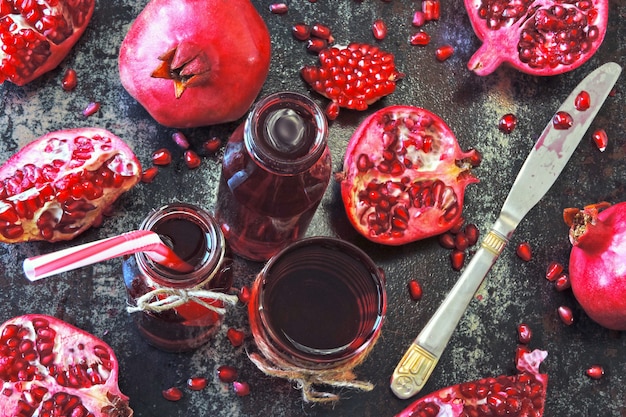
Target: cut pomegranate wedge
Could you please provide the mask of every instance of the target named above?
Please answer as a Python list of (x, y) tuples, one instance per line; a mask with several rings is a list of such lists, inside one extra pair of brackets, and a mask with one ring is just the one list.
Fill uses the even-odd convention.
[(521, 354), (517, 364), (518, 374), (513, 376), (507, 376), (489, 377), (444, 388), (430, 394), (417, 400), (395, 417), (477, 417), (498, 416), (521, 417), (542, 417), (544, 408), (548, 376), (539, 372), (539, 366), (548, 354), (540, 349)]

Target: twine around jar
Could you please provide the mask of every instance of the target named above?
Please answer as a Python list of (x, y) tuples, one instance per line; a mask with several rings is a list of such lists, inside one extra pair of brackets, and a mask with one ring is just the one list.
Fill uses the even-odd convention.
[(315, 388), (319, 385), (323, 385), (341, 388), (347, 388), (365, 391), (373, 391), (374, 385), (370, 382), (357, 380), (352, 370), (364, 361), (369, 354), (381, 334), (377, 333), (371, 341), (369, 346), (353, 358), (339, 366), (326, 369), (310, 369), (295, 365), (276, 354), (265, 341), (255, 340), (260, 353), (248, 353), (250, 360), (264, 373), (269, 376), (285, 379), (295, 383), (295, 387), (301, 391), (304, 402), (321, 403), (334, 402), (340, 400), (340, 395)]

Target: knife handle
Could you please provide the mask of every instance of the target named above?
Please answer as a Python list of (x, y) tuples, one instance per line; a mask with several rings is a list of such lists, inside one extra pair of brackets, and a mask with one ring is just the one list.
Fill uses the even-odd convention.
[(398, 398), (405, 399), (411, 397), (420, 391), (426, 383), (471, 300), (491, 268), (508, 243), (508, 239), (492, 229), (481, 242), (481, 246), (471, 259), (461, 276), (446, 297), (440, 306), (408, 349), (398, 364), (391, 378), (391, 389)]

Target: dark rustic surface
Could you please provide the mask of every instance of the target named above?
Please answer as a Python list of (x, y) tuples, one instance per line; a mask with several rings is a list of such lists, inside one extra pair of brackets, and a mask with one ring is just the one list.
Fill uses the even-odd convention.
[[(337, 236), (353, 242), (366, 251), (388, 274), (389, 309), (382, 337), (366, 362), (356, 370), (359, 377), (376, 383), (373, 393), (343, 392), (344, 399), (333, 406), (308, 406), (288, 382), (266, 377), (251, 364), (244, 348), (234, 349), (224, 337), (228, 326), (247, 330), (247, 315), (243, 306), (231, 310), (215, 340), (190, 354), (167, 354), (151, 348), (140, 338), (125, 310), (125, 293), (118, 259), (31, 284), (27, 282), (20, 269), (23, 258), (71, 245), (39, 243), (0, 246), (0, 321), (25, 313), (46, 313), (62, 318), (106, 340), (119, 355), (121, 390), (128, 395), (136, 417), (205, 416), (392, 416), (411, 402), (396, 399), (388, 387), (389, 378), (398, 360), (459, 276), (449, 265), (448, 254), (434, 238), (402, 247), (381, 247), (358, 237), (346, 220), (336, 184), (331, 184), (307, 234)], [(442, 18), (424, 27), (433, 37), (429, 47), (409, 46), (412, 13), (420, 3), (411, 1), (351, 0), (292, 0), (287, 15), (272, 15), (268, 9), (269, 1), (254, 1), (270, 29), (274, 48), (271, 70), (261, 95), (283, 90), (308, 91), (297, 72), (302, 65), (316, 61), (289, 33), (293, 22), (328, 23), (339, 43), (354, 41), (374, 42), (370, 25), (375, 18), (383, 18), (391, 30), (381, 46), (395, 53), (399, 68), (407, 75), (393, 94), (364, 113), (345, 111), (331, 125), (329, 138), (335, 170), (339, 170), (348, 138), (361, 120), (372, 111), (389, 104), (410, 104), (424, 107), (442, 116), (456, 133), (462, 148), (477, 147), (484, 155), (483, 163), (475, 172), (482, 182), (468, 188), (465, 215), (483, 231), (492, 224), (520, 167), (535, 140), (562, 100), (587, 73), (608, 60), (625, 65), (626, 1), (609, 0), (609, 32), (599, 52), (582, 67), (570, 73), (542, 79), (503, 68), (483, 79), (466, 70), (466, 62), (479, 45), (460, 0), (442, 1)], [(605, 127), (611, 142), (603, 154), (590, 142), (589, 132), (549, 194), (527, 215), (466, 313), (423, 393), (466, 380), (512, 372), (518, 322), (527, 322), (534, 331), (532, 346), (550, 352), (542, 368), (550, 377), (545, 416), (626, 416), (626, 339), (621, 333), (608, 331), (591, 322), (579, 308), (570, 292), (558, 293), (544, 277), (546, 267), (552, 259), (566, 264), (570, 247), (561, 214), (564, 207), (580, 206), (601, 200), (624, 201), (626, 181), (625, 90), (622, 76), (615, 96), (608, 100), (591, 127)], [(149, 210), (177, 199), (213, 209), (220, 158), (207, 156), (199, 169), (191, 171), (184, 166), (182, 154), (169, 137), (175, 131), (158, 125), (122, 88), (117, 73), (117, 52), (127, 28), (148, 1), (115, 0), (97, 2), (94, 18), (77, 46), (57, 70), (22, 88), (7, 84), (0, 86), (0, 159), (4, 160), (28, 142), (51, 130), (93, 125), (109, 129), (130, 143), (143, 163), (149, 167), (151, 151), (168, 146), (175, 156), (172, 165), (162, 170), (152, 184), (140, 184), (117, 202), (115, 214), (98, 229), (90, 230), (70, 244), (91, 241), (136, 228)], [(236, 366), (253, 391), (242, 399), (215, 378), (216, 367), (225, 364)], [(187, 391), (181, 402), (171, 403), (161, 398), (161, 390), (174, 385), (184, 387), (187, 377), (208, 376), (210, 383), (202, 392)], [(227, 139), (237, 123), (184, 131), (196, 147), (212, 135)], [(262, 265), (236, 259), (236, 285), (249, 284)], [(509, 136), (497, 131), (497, 120), (508, 111), (519, 117), (518, 128)], [(70, 66), (78, 72), (79, 87), (67, 94), (59, 87), (63, 71)], [(411, 302), (405, 285), (413, 277), (423, 284), (424, 298), (418, 303)], [(529, 241), (534, 250), (533, 260), (524, 264), (513, 252), (519, 241)], [(455, 46), (455, 55), (443, 64), (434, 60), (434, 49), (445, 42)], [(570, 328), (561, 323), (555, 311), (560, 304), (573, 307), (576, 321)], [(593, 363), (603, 364), (608, 374), (599, 382), (585, 377), (584, 370)], [(102, 102), (102, 110), (87, 120), (80, 111), (93, 99)], [(325, 99), (311, 94), (323, 106)]]

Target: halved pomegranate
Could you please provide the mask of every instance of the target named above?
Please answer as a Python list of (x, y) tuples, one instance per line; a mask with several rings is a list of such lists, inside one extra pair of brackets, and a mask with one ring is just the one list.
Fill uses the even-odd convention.
[(95, 0), (66, 0), (44, 1), (0, 0), (0, 84), (7, 80), (21, 86), (57, 67), (82, 35), (91, 19), (94, 10)]
[(606, 32), (608, 16), (608, 0), (521, 0), (517, 1), (499, 0), (464, 0), (474, 31), (483, 44), (469, 60), (468, 68), (479, 75), (489, 75), (502, 63), (506, 63), (523, 72), (543, 76), (560, 74), (575, 69), (587, 61), (601, 45)]
[(539, 373), (539, 366), (548, 354), (541, 350), (535, 350), (531, 352), (522, 353), (518, 359), (517, 368), (520, 373), (510, 376), (489, 377), (444, 388), (421, 398), (414, 402), (395, 417), (459, 417), (474, 416), (478, 417), (497, 416), (524, 417), (541, 417), (543, 413), (547, 387), (548, 375)]
[(32, 314), (12, 318), (0, 326), (0, 379), (2, 386), (0, 393), (0, 416), (28, 417), (35, 416), (130, 417), (134, 414), (128, 403), (128, 398), (118, 388), (118, 363), (112, 348), (100, 339), (57, 318), (44, 315)]
[(400, 245), (446, 232), (459, 221), (462, 212), (465, 186), (479, 181), (470, 173), (470, 168), (479, 164), (481, 155), (474, 149), (464, 153), (460, 148), (452, 131), (441, 118), (425, 109), (411, 106), (389, 106), (374, 113), (364, 120), (353, 135), (348, 144), (344, 161), (343, 172), (338, 177), (341, 181), (341, 194), (346, 211), (353, 226), (364, 236), (374, 242), (390, 245)]
[(77, 128), (48, 133), (25, 146), (0, 167), (0, 242), (10, 243), (37, 240), (57, 241), (71, 239), (91, 226), (100, 222), (104, 211), (123, 193), (135, 185), (141, 177), (141, 166), (131, 149), (119, 138), (106, 130), (98, 128)]

